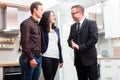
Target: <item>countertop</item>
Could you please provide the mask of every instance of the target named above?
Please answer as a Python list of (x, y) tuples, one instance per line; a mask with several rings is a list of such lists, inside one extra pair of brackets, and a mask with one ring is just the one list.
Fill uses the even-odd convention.
[[(15, 53), (17, 54), (0, 54), (0, 67), (9, 66), (19, 66), (19, 56), (22, 54), (19, 53)], [(120, 59), (120, 57), (98, 57), (98, 60), (109, 59)]]
[(0, 54), (0, 67), (9, 66), (18, 66), (19, 64), (19, 56), (22, 54), (18, 53), (12, 53), (14, 54), (9, 53), (7, 54)]
[(120, 57), (98, 57), (98, 60), (103, 59), (120, 59)]
[(3, 61), (5, 62), (0, 62), (0, 67), (11, 66), (19, 66), (19, 62), (11, 61)]

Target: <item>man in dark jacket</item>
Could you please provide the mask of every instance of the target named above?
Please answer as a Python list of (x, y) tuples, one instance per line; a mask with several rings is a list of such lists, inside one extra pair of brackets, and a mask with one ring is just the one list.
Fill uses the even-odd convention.
[(74, 5), (73, 7), (72, 5), (71, 12), (72, 18), (73, 18), (75, 22), (71, 27), (70, 34), (69, 33), (68, 43), (70, 47), (74, 49), (75, 63), (74, 63), (76, 68), (78, 79), (79, 80), (97, 80), (97, 54), (95, 46), (96, 42), (97, 44), (98, 38), (98, 33), (97, 26), (95, 21), (86, 19), (84, 16), (84, 8), (80, 5)]
[(38, 23), (39, 18), (41, 18), (43, 13), (43, 10), (42, 3), (38, 2), (34, 2), (33, 4), (32, 2), (30, 9), (32, 16), (31, 16), (27, 19), (22, 22), (20, 26), (21, 36), (21, 41), (20, 43), (22, 47), (22, 53), (20, 57), (20, 61), (19, 59), (22, 75), (22, 80), (39, 80), (41, 67), (42, 60), (41, 57), (41, 34)]

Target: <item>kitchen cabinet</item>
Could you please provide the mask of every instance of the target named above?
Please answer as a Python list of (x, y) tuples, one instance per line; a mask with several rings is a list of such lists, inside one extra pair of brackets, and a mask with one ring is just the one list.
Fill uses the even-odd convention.
[(120, 80), (119, 73), (120, 75), (120, 59), (116, 58), (118, 59), (112, 58), (108, 59), (101, 59), (100, 62), (100, 68), (101, 66), (100, 70), (101, 76), (101, 80)]
[(117, 75), (117, 80), (120, 80), (120, 60), (117, 60), (116, 63)]
[(0, 37), (0, 49), (13, 49), (14, 47), (14, 38), (12, 37)]
[(15, 38), (16, 38), (19, 32), (19, 30), (1, 30), (0, 35), (0, 50), (4, 50), (2, 49), (6, 50), (9, 49), (13, 49), (14, 47)]
[(0, 67), (0, 80), (3, 80), (3, 69), (4, 68)]

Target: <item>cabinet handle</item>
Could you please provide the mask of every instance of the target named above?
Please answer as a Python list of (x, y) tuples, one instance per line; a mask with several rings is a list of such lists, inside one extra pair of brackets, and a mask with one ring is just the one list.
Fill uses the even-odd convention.
[(111, 66), (105, 66), (105, 68), (111, 68)]
[(105, 79), (112, 80), (112, 77), (105, 77), (107, 78)]
[(120, 66), (116, 66), (119, 68), (120, 68)]
[(112, 60), (109, 59), (105, 60), (105, 62), (112, 62), (110, 61)]

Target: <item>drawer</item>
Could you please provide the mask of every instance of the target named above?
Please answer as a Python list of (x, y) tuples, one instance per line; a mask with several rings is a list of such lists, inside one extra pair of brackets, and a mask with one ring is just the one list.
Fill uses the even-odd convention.
[(117, 71), (116, 66), (112, 65), (105, 65), (101, 66), (100, 70), (101, 76), (115, 76)]
[(101, 80), (116, 80), (118, 79), (114, 76), (115, 77), (111, 76), (104, 76), (106, 77), (101, 77)]
[(105, 60), (101, 60), (101, 65), (105, 65), (103, 64), (107, 65), (105, 64), (109, 65), (107, 64), (111, 65), (116, 64), (116, 60), (106, 59)]
[(119, 65), (120, 67), (120, 59), (118, 59), (115, 61), (116, 65)]

